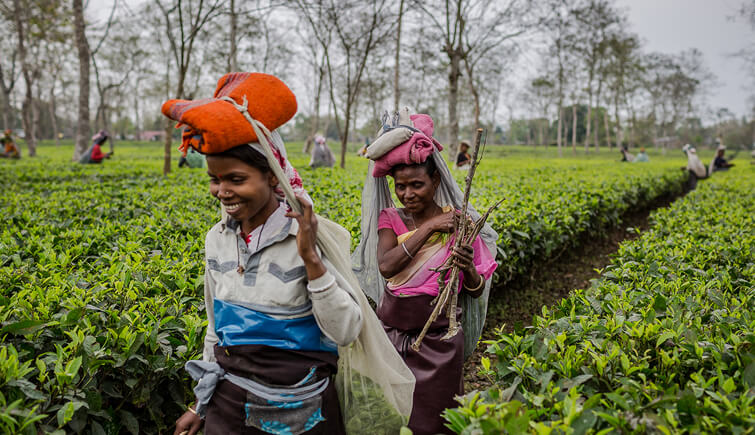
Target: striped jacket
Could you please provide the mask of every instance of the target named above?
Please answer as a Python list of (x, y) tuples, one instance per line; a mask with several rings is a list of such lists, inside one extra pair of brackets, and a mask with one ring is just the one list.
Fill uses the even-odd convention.
[(322, 258), (328, 271), (321, 277), (308, 282), (304, 263), (298, 254), (296, 239), (298, 222), (285, 216), (286, 209), (283, 203), (263, 225), (252, 232), (250, 244), (242, 237), (240, 224), (232, 219), (217, 223), (206, 235), (205, 303), (208, 323), (204, 344), (203, 360), (214, 362), (214, 345), (227, 346), (256, 344), (294, 350), (337, 352), (337, 345), (346, 345), (355, 339), (360, 332), (362, 321), (359, 306), (346, 289), (348, 285), (327, 259)]

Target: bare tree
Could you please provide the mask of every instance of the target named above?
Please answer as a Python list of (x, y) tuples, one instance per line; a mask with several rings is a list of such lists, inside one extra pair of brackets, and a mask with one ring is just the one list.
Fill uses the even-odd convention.
[(573, 66), (569, 60), (573, 51), (576, 28), (572, 15), (572, 11), (575, 0), (553, 0), (547, 4), (551, 12), (545, 22), (550, 38), (550, 54), (555, 60), (555, 87), (557, 98), (557, 114), (558, 118), (557, 131), (557, 138), (558, 155), (562, 157), (562, 148), (564, 141), (564, 125), (563, 121), (564, 115), (564, 100), (567, 84), (567, 80)]
[(17, 44), (13, 44), (14, 36), (5, 25), (0, 30), (2, 37), (0, 40), (0, 49), (4, 53), (10, 53), (10, 55), (6, 55), (0, 58), (0, 86), (2, 93), (2, 106), (0, 106), (0, 111), (2, 111), (3, 127), (5, 129), (11, 128), (11, 121), (10, 116), (14, 110), (11, 103), (11, 94), (20, 75), (17, 62), (18, 54)]
[(453, 158), (458, 150), (459, 122), (458, 112), (459, 94), (459, 79), (462, 74), (462, 63), (469, 77), (470, 89), (475, 106), (475, 125), (479, 127), (480, 97), (474, 83), (474, 70), (477, 63), (492, 50), (505, 42), (522, 34), (532, 25), (530, 9), (531, 2), (524, 0), (511, 0), (492, 2), (481, 0), (461, 0), (423, 1), (415, 0), (414, 4), (430, 21), (438, 35), (442, 50), (448, 61), (448, 118), (449, 152)]
[(322, 91), (325, 83), (326, 69), (326, 50), (321, 47), (325, 46), (329, 46), (332, 34), (328, 29), (324, 29), (313, 36), (314, 30), (307, 25), (305, 19), (305, 25), (296, 25), (297, 33), (305, 50), (305, 54), (307, 68), (312, 76), (312, 80), (311, 84), (313, 92), (309, 131), (304, 141), (303, 150), (305, 154), (309, 154), (315, 136), (320, 128), (320, 116)]
[(653, 122), (653, 129), (658, 132), (653, 136), (671, 136), (675, 134), (681, 121), (695, 112), (695, 107), (703, 104), (694, 104), (696, 98), (704, 97), (708, 87), (716, 80), (705, 65), (702, 57), (702, 53), (695, 49), (691, 49), (675, 55), (652, 53), (646, 57), (644, 68), (644, 85), (650, 97), (651, 112), (650, 116)]
[(27, 24), (31, 13), (29, 4), (21, 0), (13, 0), (13, 11), (18, 41), (18, 52), (21, 65), (21, 71), (25, 84), (25, 95), (22, 107), (22, 117), (24, 132), (24, 138), (27, 145), (30, 157), (36, 156), (36, 134), (32, 111), (33, 101), (33, 94), (34, 72), (28, 58)]
[[(98, 96), (95, 120), (97, 127), (111, 132), (111, 111), (120, 109), (120, 104), (113, 105), (111, 101), (119, 101), (115, 96), (122, 94), (122, 90), (129, 84), (130, 77), (142, 63), (142, 59), (146, 54), (142, 47), (142, 38), (133, 30), (138, 28), (135, 22), (127, 21), (123, 18), (114, 19), (112, 12), (102, 35), (101, 41), (91, 53), (92, 64), (95, 74), (95, 82)], [(111, 153), (114, 149), (115, 134), (109, 134), (109, 141)], [(113, 36), (108, 37), (112, 27)]]
[[(586, 131), (584, 147), (588, 151), (591, 133), (593, 129), (593, 97), (595, 93), (595, 80), (599, 73), (600, 64), (604, 56), (609, 35), (622, 20), (618, 13), (609, 0), (589, 0), (571, 11), (578, 23), (577, 31), (578, 33), (574, 48), (577, 55), (581, 59), (587, 74), (586, 89), (588, 98), (587, 105)], [(594, 128), (595, 132), (595, 140), (596, 152), (598, 148), (597, 137), (597, 123)], [(599, 84), (599, 89), (602, 88), (602, 80)], [(600, 94), (598, 90), (598, 101)]]
[(75, 38), (78, 55), (79, 69), (79, 88), (78, 121), (76, 131), (76, 138), (74, 150), (73, 160), (78, 160), (88, 147), (88, 142), (91, 132), (89, 106), (90, 76), (90, 53), (88, 41), (86, 37), (85, 28), (84, 12), (82, 0), (73, 0), (74, 26)]
[[(65, 46), (66, 45), (51, 41), (44, 44), (42, 56), (44, 64), (44, 70), (47, 71), (48, 99), (47, 106), (49, 113), (52, 129), (52, 133), (57, 147), (60, 145), (59, 131), (60, 132), (57, 113), (57, 104), (56, 91), (58, 82), (62, 80), (65, 58), (64, 60)], [(42, 97), (38, 97), (38, 103)], [(40, 92), (41, 90), (41, 82), (40, 84)]]
[[(175, 98), (185, 98), (185, 88), (187, 75), (191, 66), (192, 56), (196, 39), (203, 27), (220, 13), (221, 0), (154, 0), (154, 4), (158, 7), (162, 15), (162, 23), (164, 27), (164, 34), (168, 41), (173, 60), (177, 69), (176, 84), (175, 92), (173, 94)], [(163, 174), (169, 173), (171, 169), (172, 121), (166, 120), (165, 127), (164, 157)]]
[[(354, 1), (316, 1), (294, 0), (299, 13), (310, 25), (312, 31), (316, 33), (327, 27), (332, 27), (336, 46), (339, 50), (340, 60), (333, 55), (331, 46), (326, 45), (324, 40), (319, 37), (326, 61), (330, 99), (341, 141), (341, 151), (340, 166), (344, 169), (347, 145), (361, 88), (364, 71), (368, 64), (371, 54), (376, 47), (386, 42), (393, 29), (387, 0), (372, 0), (364, 2)], [(336, 74), (338, 81), (344, 89), (337, 91)]]
[(400, 91), (400, 85), (399, 81), (400, 75), (400, 64), (401, 42), (401, 38), (402, 24), (404, 12), (404, 6), (405, 0), (399, 0), (399, 9), (397, 23), (395, 58), (394, 88), (394, 111), (399, 111), (400, 99), (401, 92)]
[(236, 9), (235, 0), (230, 0), (229, 7), (229, 27), (230, 33), (229, 37), (230, 43), (230, 51), (228, 59), (228, 72), (234, 72), (238, 71), (237, 41), (238, 14)]
[[(609, 79), (609, 88), (612, 94), (616, 133), (615, 138), (617, 147), (623, 147), (624, 131), (621, 120), (620, 114), (627, 90), (626, 84), (629, 80), (630, 76), (636, 73), (638, 68), (638, 52), (640, 47), (638, 38), (633, 35), (616, 35), (608, 41), (608, 48), (609, 59), (605, 70)], [(611, 144), (609, 140), (609, 149)]]
[(556, 98), (555, 85), (547, 77), (543, 76), (533, 80), (528, 87), (524, 98), (532, 104), (538, 114), (543, 118), (537, 123), (539, 127), (539, 138), (538, 143), (542, 145), (547, 145), (548, 141), (545, 132), (549, 125), (548, 114), (553, 103)]

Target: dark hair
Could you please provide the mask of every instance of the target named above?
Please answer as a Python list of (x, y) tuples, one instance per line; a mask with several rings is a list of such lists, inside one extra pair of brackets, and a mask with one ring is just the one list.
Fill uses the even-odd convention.
[(211, 154), (211, 156), (234, 158), (240, 160), (246, 164), (259, 170), (263, 173), (267, 173), (271, 171), (271, 169), (265, 156), (247, 144), (243, 144), (219, 153)]
[(432, 178), (437, 171), (437, 167), (432, 156), (428, 156), (428, 158), (424, 162), (416, 164), (399, 164), (394, 166), (390, 169), (389, 174), (393, 177), (395, 177), (395, 171), (403, 169), (409, 167), (419, 167), (424, 168), (428, 176)]

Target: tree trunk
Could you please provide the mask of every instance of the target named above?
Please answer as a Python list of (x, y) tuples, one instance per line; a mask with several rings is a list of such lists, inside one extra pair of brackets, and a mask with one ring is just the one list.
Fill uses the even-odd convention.
[(655, 108), (655, 106), (653, 106), (653, 111), (651, 115), (652, 117), (652, 135), (653, 139), (654, 147), (657, 152), (658, 148), (658, 131), (657, 118)]
[(33, 95), (31, 114), (33, 115), (31, 117), (35, 132), (35, 140), (44, 138), (44, 133), (41, 127), (40, 118), (41, 120), (41, 104), (42, 100), (40, 80), (40, 76), (39, 72), (35, 71), (32, 75), (36, 90), (36, 95)]
[(237, 14), (235, 8), (235, 0), (230, 0), (230, 43), (229, 64), (228, 66), (229, 72), (238, 72), (237, 51)]
[(454, 160), (458, 151), (458, 142), (459, 128), (457, 111), (458, 97), (458, 80), (461, 74), (460, 70), (461, 58), (460, 48), (449, 48), (450, 67), (449, 76), (449, 86), (448, 109), (449, 114), (448, 141), (449, 156)]
[(479, 93), (474, 83), (473, 70), (469, 63), (465, 60), (465, 67), (467, 72), (470, 91), (473, 97), (474, 107), (474, 131), (477, 131), (480, 127), (480, 100)]
[(171, 170), (171, 155), (172, 139), (173, 121), (170, 119), (166, 119), (164, 133), (165, 131), (164, 148), (164, 156), (163, 175), (167, 175)]
[(77, 161), (88, 147), (88, 141), (91, 136), (90, 123), (89, 103), (90, 83), (90, 53), (87, 39), (86, 39), (82, 0), (73, 0), (74, 24), (76, 46), (78, 51), (79, 71), (79, 83), (78, 120), (76, 130), (73, 160)]
[(22, 120), (24, 131), (24, 139), (27, 145), (29, 157), (34, 157), (36, 154), (36, 137), (35, 126), (33, 118), (33, 100), (31, 91), (27, 91), (22, 106)]
[(562, 158), (562, 136), (563, 118), (562, 113), (563, 115), (563, 110), (560, 102), (559, 101), (558, 110), (558, 114), (557, 137), (557, 142), (558, 156)]
[(577, 105), (573, 103), (572, 112), (572, 142), (573, 154), (576, 155), (576, 149), (577, 127)]
[(589, 98), (590, 102), (588, 104), (588, 110), (586, 118), (586, 133), (584, 142), (584, 146), (585, 152), (589, 152), (589, 143), (591, 131), (592, 109), (591, 104), (592, 97)]
[(616, 139), (615, 137), (617, 149), (621, 149), (623, 142), (623, 132), (619, 113), (618, 106), (618, 102), (616, 102), (614, 110), (615, 110), (616, 128)]
[(9, 117), (11, 113), (12, 109), (10, 102), (10, 91), (6, 92), (5, 87), (3, 90), (3, 105), (1, 109), (2, 113), (3, 123), (3, 129), (11, 129), (10, 124)]
[(544, 145), (544, 130), (546, 122), (545, 121), (544, 123), (542, 119), (538, 124), (539, 124), (539, 141), (540, 145)]
[(528, 122), (527, 127), (527, 146), (530, 146), (532, 143), (532, 133), (530, 124)]
[(597, 154), (599, 150), (599, 122), (598, 122), (600, 99), (602, 87), (602, 80), (598, 79), (598, 87), (595, 100), (596, 109), (593, 114), (594, 120), (594, 132), (595, 150)]
[(18, 49), (22, 72), (26, 88), (22, 105), (22, 117), (24, 132), (24, 138), (29, 152), (29, 156), (32, 157), (36, 155), (36, 147), (35, 126), (32, 118), (33, 104), (33, 82), (27, 59), (24, 23), (24, 18), (22, 14), (22, 8), (19, 0), (13, 1), (17, 32), (19, 40), (18, 45)]
[(134, 104), (135, 126), (135, 139), (140, 141), (142, 131), (141, 124), (139, 103), (140, 99), (139, 84), (139, 80), (136, 81), (133, 97), (134, 95)]
[(108, 141), (111, 154), (114, 152), (114, 144), (115, 140), (114, 138), (116, 134), (114, 131), (111, 131), (110, 120), (110, 115), (107, 111), (107, 107), (103, 107), (103, 118), (102, 122), (103, 128), (108, 134)]
[[(325, 62), (324, 58), (325, 54), (323, 52), (323, 60), (321, 60), (318, 70), (318, 74), (315, 78), (316, 81), (315, 85), (316, 89), (313, 107), (313, 119), (311, 123), (309, 136), (306, 139), (302, 150), (304, 154), (309, 154), (313, 143), (314, 137), (319, 129), (320, 121), (320, 105), (322, 89), (322, 85), (324, 80), (325, 68)], [(327, 136), (327, 130), (323, 133)]]
[[(166, 175), (171, 172), (171, 157), (172, 139), (173, 121), (169, 118), (166, 123), (165, 132), (166, 136), (164, 142), (164, 156), (163, 175)], [(179, 73), (176, 96), (177, 99), (183, 98), (184, 92), (184, 82), (187, 69), (179, 67)]]
[(58, 125), (56, 111), (56, 99), (54, 89), (55, 91), (55, 84), (56, 80), (54, 77), (53, 82), (50, 91), (49, 100), (49, 109), (53, 131), (54, 141), (55, 139), (56, 148), (60, 146), (59, 130)]
[(610, 151), (612, 148), (611, 136), (610, 132), (607, 109), (606, 111), (605, 109), (603, 116), (604, 126), (605, 130), (605, 134), (607, 145)]
[(347, 150), (347, 146), (350, 128), (351, 120), (351, 116), (352, 106), (351, 102), (347, 101), (347, 105), (346, 107), (344, 131), (343, 136), (341, 139), (341, 146), (340, 167), (345, 169), (345, 159)]
[(399, 82), (400, 72), (400, 48), (401, 46), (400, 42), (401, 38), (402, 22), (404, 6), (404, 0), (400, 0), (396, 38), (395, 59), (394, 86), (394, 110), (399, 112), (400, 96), (400, 86)]

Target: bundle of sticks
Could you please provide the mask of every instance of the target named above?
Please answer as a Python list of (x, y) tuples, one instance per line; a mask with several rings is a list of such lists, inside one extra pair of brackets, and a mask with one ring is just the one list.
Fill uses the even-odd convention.
[[(431, 270), (439, 272), (438, 281), (440, 292), (432, 301), (435, 307), (416, 340), (411, 346), (413, 350), (419, 351), (421, 343), (428, 331), (431, 325), (437, 318), (441, 311), (445, 306), (449, 325), (448, 331), (441, 339), (447, 340), (455, 336), (459, 330), (459, 323), (456, 317), (456, 310), (458, 303), (458, 293), (460, 274), (460, 268), (454, 264), (454, 256), (450, 255), (442, 265)], [(499, 200), (492, 206), (476, 222), (469, 216), (468, 207), (472, 184), (476, 169), (482, 158), (480, 151), (483, 134), (483, 129), (477, 129), (471, 160), (471, 164), (465, 179), (465, 190), (461, 213), (456, 223), (455, 236), (453, 247), (457, 249), (464, 244), (472, 244), (478, 236), (491, 212), (498, 207), (503, 200)]]

